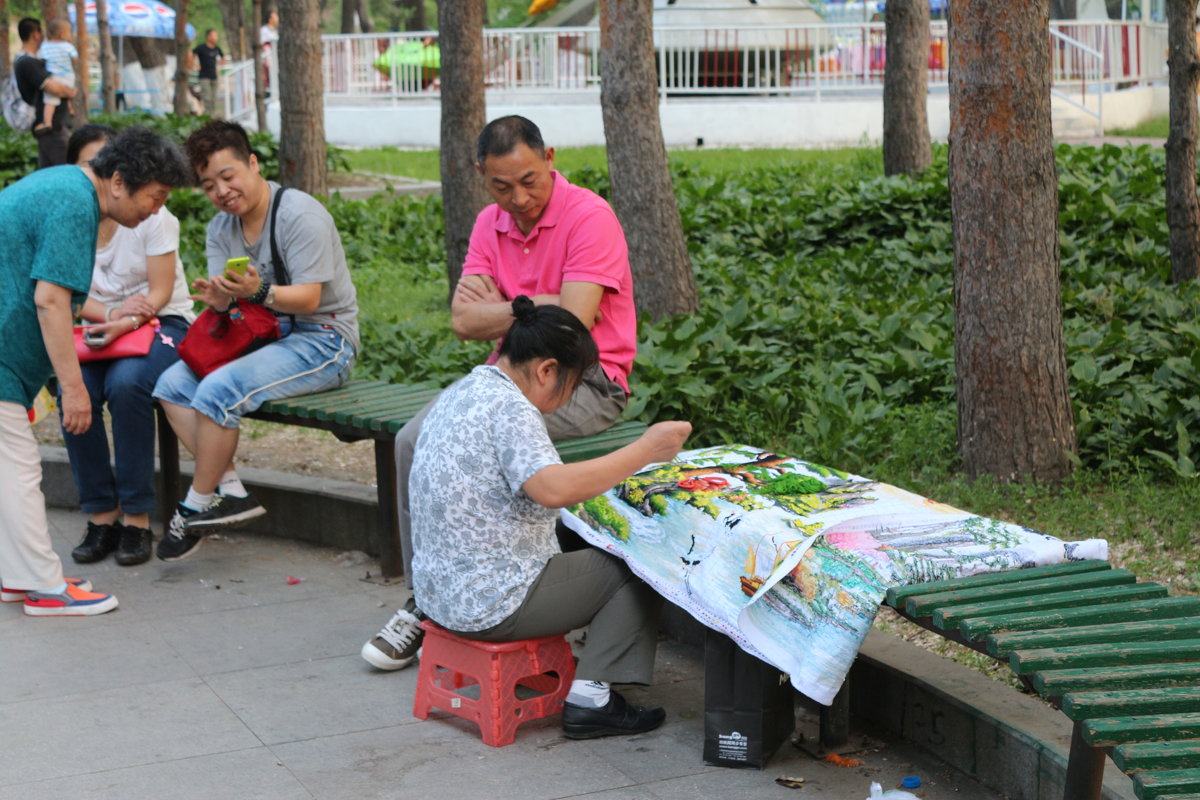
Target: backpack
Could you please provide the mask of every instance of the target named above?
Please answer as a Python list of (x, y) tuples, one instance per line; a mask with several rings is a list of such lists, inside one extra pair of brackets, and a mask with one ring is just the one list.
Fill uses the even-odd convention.
[(31, 130), (35, 119), (35, 108), (24, 100), (18, 88), (16, 70), (16, 61), (14, 61), (13, 68), (7, 80), (0, 83), (0, 105), (2, 109), (4, 119), (13, 130), (23, 132)]

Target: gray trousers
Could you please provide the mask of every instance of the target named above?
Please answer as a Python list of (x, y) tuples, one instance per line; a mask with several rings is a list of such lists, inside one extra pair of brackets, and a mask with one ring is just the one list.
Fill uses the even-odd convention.
[(218, 105), (218, 83), (217, 79), (199, 78), (199, 84), (201, 96), (201, 101), (204, 107), (204, 113), (214, 118), (222, 118), (224, 109)]
[[(620, 417), (628, 400), (624, 390), (608, 378), (598, 364), (586, 372), (567, 405), (544, 417), (551, 440), (556, 441), (590, 436), (601, 432), (612, 426)], [(415, 415), (395, 436), (395, 457), (397, 473), (397, 499), (400, 542), (406, 587), (412, 589), (412, 544), (409, 495), (409, 480), (413, 455), (421, 424), (436, 398)]]
[(587, 626), (587, 639), (577, 666), (576, 679), (648, 685), (652, 680), (657, 641), (657, 622), (663, 599), (651, 588), (634, 575), (622, 560), (599, 549), (591, 548), (553, 556), (532, 585), (519, 609), (496, 626), (481, 632), (453, 632), (466, 638), (500, 642), (554, 635)]

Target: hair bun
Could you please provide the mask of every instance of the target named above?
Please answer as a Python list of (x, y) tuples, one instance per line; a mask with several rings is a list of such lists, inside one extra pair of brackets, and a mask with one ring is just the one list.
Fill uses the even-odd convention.
[(528, 296), (522, 295), (518, 295), (512, 302), (512, 313), (516, 320), (521, 321), (526, 321), (533, 317), (536, 310), (536, 305)]

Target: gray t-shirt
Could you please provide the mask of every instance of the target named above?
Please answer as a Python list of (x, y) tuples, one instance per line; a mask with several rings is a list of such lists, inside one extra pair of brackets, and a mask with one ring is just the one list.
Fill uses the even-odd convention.
[[(295, 315), (295, 321), (329, 325), (358, 351), (360, 346), (357, 319), (356, 291), (351, 279), (342, 244), (332, 218), (322, 204), (310, 195), (296, 189), (289, 189), (283, 196), (276, 223), (276, 243), (292, 284), (322, 283), (321, 298), (316, 313), (309, 315)], [(270, 215), (270, 210), (261, 235), (253, 246), (247, 247), (244, 241), (241, 218), (221, 211), (210, 222), (207, 229), (206, 251), (209, 277), (223, 274), (228, 258), (248, 256), (264, 281), (270, 284), (278, 284), (271, 260), (271, 248), (269, 239)], [(269, 181), (271, 204), (279, 185)]]
[(546, 466), (563, 463), (548, 435), (542, 415), (505, 373), (495, 366), (479, 366), (443, 392), (421, 425), (410, 475), (410, 505), (413, 546), (413, 584), (417, 605), (436, 622), (455, 631), (475, 632), (494, 627), (517, 610), (548, 560), (560, 551), (554, 531), (558, 512), (535, 503), (522, 489), (524, 482)]

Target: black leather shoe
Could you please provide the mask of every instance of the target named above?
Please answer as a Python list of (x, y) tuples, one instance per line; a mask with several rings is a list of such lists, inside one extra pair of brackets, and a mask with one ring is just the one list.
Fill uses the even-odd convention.
[(84, 538), (71, 554), (73, 560), (80, 564), (97, 562), (105, 558), (117, 548), (120, 536), (120, 532), (117, 525), (98, 525), (88, 522)]
[(138, 565), (146, 562), (151, 558), (153, 537), (152, 533), (149, 529), (121, 524), (119, 527), (120, 531), (120, 537), (114, 561), (121, 566), (129, 566)]
[(609, 703), (600, 709), (565, 703), (563, 709), (563, 730), (566, 737), (572, 739), (587, 739), (615, 735), (628, 735), (647, 732), (660, 726), (665, 719), (665, 711), (661, 707), (651, 708), (642, 708), (630, 705), (617, 691), (611, 691)]

